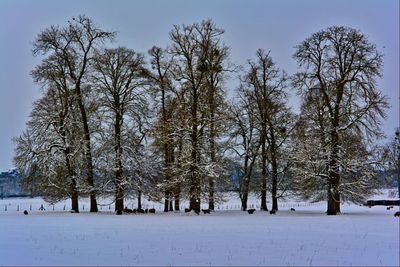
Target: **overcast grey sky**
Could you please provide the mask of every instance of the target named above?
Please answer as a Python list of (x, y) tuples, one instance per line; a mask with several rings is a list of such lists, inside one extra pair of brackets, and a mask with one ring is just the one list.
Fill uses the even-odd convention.
[(281, 69), (285, 69), (290, 75), (296, 71), (296, 65), (292, 57), (294, 46), (315, 32), (333, 25), (342, 25), (360, 29), (384, 54), (384, 78), (378, 83), (382, 91), (389, 96), (392, 107), (388, 112), (388, 118), (384, 123), (384, 130), (389, 135), (393, 135), (394, 128), (399, 125), (399, 0), (347, 0), (325, 1), (318, 0), (234, 1), (190, 1), (186, 0), (172, 1), (131, 1), (71, 0), (65, 1), (43, 0), (0, 0), (0, 171), (12, 168), (13, 147), (12, 138), (19, 135), (24, 129), (34, 100), (40, 96), (40, 89), (33, 83), (29, 73), (40, 60), (31, 56), (31, 44), (39, 32), (51, 25), (65, 25), (68, 20), (77, 15), (85, 14), (93, 19), (98, 25), (107, 30), (115, 30), (119, 32), (116, 45), (122, 45), (144, 53), (153, 45), (165, 47), (168, 43), (168, 34), (173, 24), (188, 24), (210, 18), (220, 27), (226, 30), (222, 40), (231, 47), (232, 60), (237, 64), (242, 64), (254, 56), (256, 49), (261, 48), (271, 51), (271, 55)]

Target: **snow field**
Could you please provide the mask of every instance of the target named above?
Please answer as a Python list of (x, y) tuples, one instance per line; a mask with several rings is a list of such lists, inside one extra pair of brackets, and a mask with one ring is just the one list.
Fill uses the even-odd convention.
[[(262, 266), (269, 265), (301, 265), (332, 266), (336, 265), (375, 266), (399, 266), (399, 219), (393, 216), (398, 207), (388, 211), (385, 207), (368, 207), (353, 205), (343, 205), (341, 215), (333, 216), (325, 216), (326, 203), (321, 202), (297, 207), (295, 212), (288, 211), (291, 208), (283, 208), (275, 215), (259, 211), (252, 215), (240, 211), (230, 210), (221, 210), (208, 215), (185, 214), (184, 212), (163, 213), (159, 211), (155, 214), (117, 216), (108, 211), (95, 214), (88, 213), (72, 214), (68, 212), (47, 210), (43, 211), (33, 210), (27, 217), (20, 211), (0, 212), (0, 265), (163, 265), (242, 265)], [(40, 199), (9, 199), (0, 201), (1, 206), (5, 201), (18, 203), (22, 206), (31, 202), (41, 203)]]

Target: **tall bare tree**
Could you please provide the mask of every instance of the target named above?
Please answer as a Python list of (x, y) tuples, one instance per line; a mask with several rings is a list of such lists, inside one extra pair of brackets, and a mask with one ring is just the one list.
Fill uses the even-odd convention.
[(259, 133), (257, 130), (257, 122), (254, 102), (250, 101), (248, 91), (240, 87), (238, 90), (238, 94), (239, 102), (231, 105), (230, 110), (232, 126), (230, 141), (231, 145), (229, 150), (233, 152), (232, 158), (236, 166), (238, 166), (238, 171), (237, 175), (238, 181), (235, 188), (238, 192), (241, 200), (241, 207), (243, 211), (247, 210), (247, 203), (249, 195), (251, 182), (254, 180), (261, 143), (259, 141)]
[(202, 50), (202, 62), (200, 67), (205, 73), (205, 84), (206, 88), (205, 103), (203, 113), (206, 126), (206, 134), (210, 170), (208, 177), (208, 205), (210, 210), (214, 210), (215, 206), (215, 180), (222, 175), (218, 157), (219, 151), (218, 140), (221, 136), (225, 128), (222, 122), (227, 118), (226, 113), (225, 93), (223, 89), (223, 83), (227, 72), (230, 71), (228, 66), (229, 52), (229, 48), (221, 43), (220, 37), (225, 31), (217, 29), (215, 25), (210, 19), (202, 23), (201, 26), (196, 28), (201, 38), (200, 46)]
[(58, 58), (64, 62), (75, 96), (76, 103), (80, 110), (82, 127), (84, 132), (83, 138), (85, 145), (84, 153), (85, 157), (85, 174), (89, 188), (88, 191), (91, 203), (90, 211), (94, 213), (98, 211), (94, 181), (93, 164), (91, 142), (91, 132), (89, 128), (87, 109), (85, 105), (85, 95), (84, 91), (88, 78), (88, 70), (92, 63), (93, 53), (95, 49), (105, 42), (113, 39), (116, 33), (104, 31), (97, 27), (90, 18), (82, 15), (77, 18), (73, 18), (66, 27), (52, 26), (39, 33), (33, 45), (33, 55), (41, 54)]
[(114, 150), (114, 164), (113, 168), (115, 171), (115, 200), (115, 209), (117, 214), (121, 214), (124, 207), (124, 188), (126, 184), (126, 174), (124, 174), (124, 143), (124, 136), (126, 133), (127, 116), (131, 114), (138, 114), (134, 117), (145, 116), (146, 104), (145, 93), (143, 89), (147, 72), (144, 67), (144, 63), (143, 56), (129, 49), (123, 47), (119, 47), (114, 49), (109, 49), (96, 53), (94, 59), (93, 68), (95, 71), (92, 77), (99, 97), (99, 104), (106, 112), (111, 114), (110, 120), (113, 127), (113, 139), (112, 146)]
[(32, 184), (36, 185), (36, 193), (42, 194), (44, 198), (52, 202), (59, 201), (69, 197), (71, 199), (72, 211), (79, 212), (78, 201), (78, 189), (79, 173), (80, 149), (79, 142), (75, 136), (81, 134), (75, 122), (78, 114), (71, 97), (64, 84), (65, 80), (52, 79), (57, 76), (55, 70), (57, 70), (49, 67), (54, 65), (46, 65), (41, 68), (36, 69), (36, 72), (48, 72), (46, 76), (37, 77), (34, 79), (46, 79), (53, 77), (45, 83), (45, 94), (42, 98), (35, 102), (30, 119), (27, 124), (27, 129), (22, 135), (14, 139), (16, 145), (14, 161), (15, 165), (20, 169), (23, 174), (23, 183), (28, 186)]
[[(165, 189), (164, 208), (164, 213), (173, 210), (172, 201), (176, 187), (171, 186), (171, 170), (174, 159), (174, 139), (172, 133), (172, 118), (174, 105), (172, 105), (173, 99), (172, 76), (171, 71), (172, 63), (172, 59), (166, 51), (158, 47), (152, 47), (148, 52), (150, 56), (150, 61), (153, 71), (150, 76), (155, 91), (156, 99), (159, 97), (160, 108), (161, 112), (161, 117), (159, 122), (156, 136), (158, 143), (162, 146), (164, 162), (164, 185)], [(179, 199), (176, 206), (175, 204), (175, 209), (179, 211)]]
[[(215, 62), (211, 63), (210, 58), (211, 53), (215, 57), (217, 49), (218, 39), (223, 34), (223, 30), (219, 29), (210, 20), (199, 23), (195, 23), (191, 25), (175, 26), (170, 33), (170, 37), (172, 44), (169, 50), (170, 54), (174, 57), (174, 63), (173, 68), (174, 78), (180, 83), (180, 87), (184, 94), (184, 99), (188, 103), (190, 111), (190, 119), (188, 120), (190, 131), (190, 169), (189, 173), (190, 179), (190, 187), (189, 191), (190, 199), (190, 208), (200, 212), (201, 188), (201, 178), (206, 174), (200, 169), (201, 161), (201, 145), (203, 141), (205, 133), (204, 128), (208, 125), (206, 119), (205, 114), (201, 111), (205, 109), (207, 92), (207, 76), (214, 75), (218, 72), (216, 67)], [(217, 89), (214, 84), (214, 90)], [(218, 68), (222, 67), (219, 64)]]
[(377, 88), (376, 80), (382, 76), (382, 55), (376, 48), (360, 31), (347, 27), (334, 26), (313, 34), (297, 46), (294, 56), (301, 70), (294, 76), (293, 84), (305, 99), (315, 90), (319, 91), (318, 95), (322, 100), (323, 107), (326, 111), (324, 118), (326, 125), (324, 131), (327, 142), (327, 161), (328, 207), (327, 215), (336, 215), (340, 210), (340, 205), (342, 189), (341, 184), (342, 163), (345, 155), (342, 151), (344, 140), (347, 136), (357, 136), (363, 140), (370, 140), (381, 135), (379, 127), (381, 117), (385, 117), (385, 110), (388, 106), (385, 98)]
[(270, 55), (260, 48), (256, 53), (256, 60), (248, 62), (248, 69), (242, 80), (242, 84), (248, 92), (249, 101), (254, 102), (255, 110), (257, 121), (257, 127), (259, 131), (259, 141), (261, 145), (261, 173), (262, 177), (261, 200), (261, 210), (267, 210), (266, 200), (267, 184), (267, 176), (271, 176), (272, 209), (278, 210), (278, 175), (283, 173), (279, 157), (282, 155), (281, 150), (290, 134), (293, 124), (294, 118), (287, 104), (287, 93), (285, 93), (287, 77), (285, 73), (280, 71), (272, 59)]

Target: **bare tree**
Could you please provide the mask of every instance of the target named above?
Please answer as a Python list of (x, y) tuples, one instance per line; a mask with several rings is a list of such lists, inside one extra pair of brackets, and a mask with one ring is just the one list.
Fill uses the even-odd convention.
[(80, 159), (79, 155), (80, 149), (76, 135), (80, 133), (78, 128), (75, 123), (77, 113), (68, 94), (62, 82), (58, 84), (51, 80), (47, 86), (45, 95), (40, 99), (34, 103), (34, 107), (31, 113), (31, 117), (27, 125), (27, 130), (20, 136), (14, 139), (16, 146), (14, 162), (24, 175), (24, 179), (23, 183), (27, 186), (34, 183), (36, 186), (36, 193), (40, 193), (46, 199), (52, 202), (61, 200), (70, 197), (72, 204), (72, 210), (79, 213), (78, 200), (78, 192), (79, 163)]
[[(150, 61), (153, 71), (150, 76), (156, 98), (159, 96), (160, 98), (159, 102), (161, 106), (161, 117), (157, 129), (155, 136), (159, 145), (162, 147), (164, 162), (164, 179), (165, 195), (164, 212), (173, 211), (172, 203), (172, 199), (178, 190), (176, 186), (172, 186), (171, 168), (174, 161), (174, 140), (172, 132), (173, 126), (172, 128), (173, 117), (172, 119), (174, 105), (172, 105), (173, 99), (173, 92), (171, 76), (172, 58), (162, 49), (158, 47), (152, 47), (148, 52), (151, 58)], [(179, 200), (175, 204), (175, 209), (179, 211)]]
[(328, 186), (328, 215), (335, 215), (340, 211), (341, 191), (341, 166), (343, 159), (342, 147), (346, 136), (353, 135), (363, 139), (369, 140), (381, 135), (379, 128), (380, 118), (385, 117), (384, 109), (388, 107), (385, 97), (376, 89), (376, 79), (381, 77), (382, 61), (382, 56), (377, 50), (360, 31), (346, 27), (334, 26), (313, 34), (296, 47), (295, 57), (301, 70), (294, 76), (293, 84), (305, 99), (314, 90), (319, 91), (318, 95), (322, 100), (323, 107), (326, 112), (323, 119), (327, 126), (324, 130), (327, 142), (327, 173), (326, 177)]
[(85, 99), (84, 88), (87, 81), (88, 70), (92, 62), (93, 53), (94, 49), (106, 41), (112, 40), (115, 36), (115, 32), (108, 32), (97, 28), (91, 19), (85, 16), (80, 16), (68, 22), (68, 26), (62, 27), (56, 26), (52, 26), (39, 33), (33, 45), (33, 51), (34, 55), (42, 54), (58, 58), (64, 62), (75, 96), (76, 103), (80, 110), (83, 133), (83, 138), (85, 145), (84, 153), (85, 155), (85, 174), (89, 188), (88, 192), (90, 195), (91, 203), (90, 212), (98, 212), (96, 197), (96, 192), (94, 182), (92, 153), (91, 142), (91, 132), (89, 128), (87, 109), (85, 106)]
[(238, 166), (238, 182), (235, 189), (239, 192), (239, 196), (241, 200), (243, 211), (247, 210), (247, 204), (250, 188), (251, 181), (254, 180), (255, 169), (257, 164), (257, 160), (261, 144), (259, 141), (259, 133), (257, 130), (257, 119), (254, 111), (255, 107), (254, 102), (250, 101), (248, 91), (240, 87), (238, 91), (238, 97), (240, 101), (231, 105), (231, 118), (232, 126), (230, 142), (231, 146), (229, 150), (233, 152), (232, 159), (236, 166)]
[(222, 175), (223, 171), (221, 164), (221, 157), (217, 157), (221, 149), (218, 144), (218, 140), (226, 128), (222, 122), (227, 118), (226, 113), (225, 93), (223, 89), (223, 83), (227, 72), (230, 71), (228, 66), (229, 52), (229, 48), (221, 43), (220, 37), (225, 31), (217, 29), (215, 25), (210, 19), (204, 22), (199, 26), (195, 26), (201, 38), (200, 46), (202, 50), (202, 57), (201, 70), (205, 72), (205, 80), (206, 92), (204, 109), (202, 110), (206, 131), (207, 146), (210, 170), (208, 177), (208, 205), (210, 210), (214, 210), (215, 206), (215, 185), (216, 179)]
[(190, 187), (189, 191), (190, 199), (190, 208), (198, 212), (200, 211), (201, 189), (201, 177), (205, 174), (201, 168), (201, 144), (205, 134), (204, 129), (207, 125), (204, 114), (201, 112), (204, 108), (205, 103), (204, 99), (207, 94), (207, 74), (215, 73), (211, 68), (210, 61), (206, 60), (215, 47), (208, 44), (217, 44), (219, 36), (223, 34), (223, 30), (219, 29), (210, 21), (204, 21), (201, 23), (196, 23), (191, 25), (175, 26), (170, 33), (170, 37), (172, 42), (169, 52), (174, 58), (173, 73), (174, 77), (180, 84), (181, 89), (184, 94), (183, 100), (189, 105), (190, 113), (190, 119), (188, 120), (190, 131), (190, 169), (189, 173), (190, 179)]
[(121, 214), (124, 207), (124, 188), (126, 184), (126, 173), (124, 176), (124, 161), (123, 157), (124, 151), (123, 135), (126, 134), (125, 128), (125, 124), (129, 123), (127, 116), (129, 111), (135, 115), (134, 119), (141, 116), (145, 116), (146, 104), (143, 88), (145, 82), (144, 78), (147, 72), (144, 68), (144, 63), (143, 56), (134, 52), (134, 51), (123, 47), (119, 47), (114, 49), (106, 49), (96, 54), (94, 58), (93, 68), (95, 72), (92, 77), (99, 97), (99, 104), (106, 112), (111, 114), (110, 120), (113, 127), (113, 141), (111, 146), (114, 150), (114, 166), (111, 168), (115, 170), (115, 188), (116, 186), (115, 197), (116, 201), (115, 208), (117, 214)]
[(280, 71), (268, 53), (261, 49), (256, 52), (256, 61), (248, 61), (249, 69), (242, 79), (242, 83), (244, 87), (248, 92), (249, 101), (254, 102), (255, 110), (257, 121), (257, 127), (259, 131), (259, 141), (261, 145), (261, 174), (262, 178), (261, 199), (261, 210), (268, 210), (266, 204), (267, 178), (270, 174), (272, 185), (271, 189), (272, 197), (272, 210), (278, 210), (278, 175), (283, 173), (283, 164), (280, 164), (280, 153), (291, 132), (293, 125), (294, 117), (287, 105), (287, 95), (285, 91), (287, 78), (286, 74)]

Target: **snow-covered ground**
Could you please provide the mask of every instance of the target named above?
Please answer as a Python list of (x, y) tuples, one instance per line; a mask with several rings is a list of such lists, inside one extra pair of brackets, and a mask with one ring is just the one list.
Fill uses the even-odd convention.
[[(326, 266), (330, 265), (387, 266), (399, 266), (399, 237), (400, 219), (393, 216), (398, 207), (388, 210), (381, 206), (369, 207), (343, 204), (341, 216), (325, 216), (326, 204), (323, 202), (310, 204), (302, 202), (289, 201), (282, 203), (280, 211), (275, 215), (264, 212), (257, 211), (252, 215), (239, 211), (239, 201), (234, 199), (219, 205), (219, 210), (209, 215), (200, 215), (180, 213), (164, 213), (116, 216), (110, 211), (105, 199), (100, 214), (88, 214), (87, 200), (82, 200), (81, 205), (85, 204), (85, 211), (78, 214), (67, 213), (69, 202), (57, 203), (54, 207), (45, 203), (46, 212), (37, 210), (43, 202), (40, 198), (30, 199), (0, 199), (0, 265), (163, 265), (253, 265), (307, 265)], [(162, 204), (146, 202), (145, 205), (159, 209)], [(254, 198), (249, 202), (256, 207), (259, 202)], [(29, 215), (23, 215), (22, 210), (28, 210)], [(289, 211), (292, 206), (296, 211)], [(128, 204), (134, 206), (133, 202)]]

